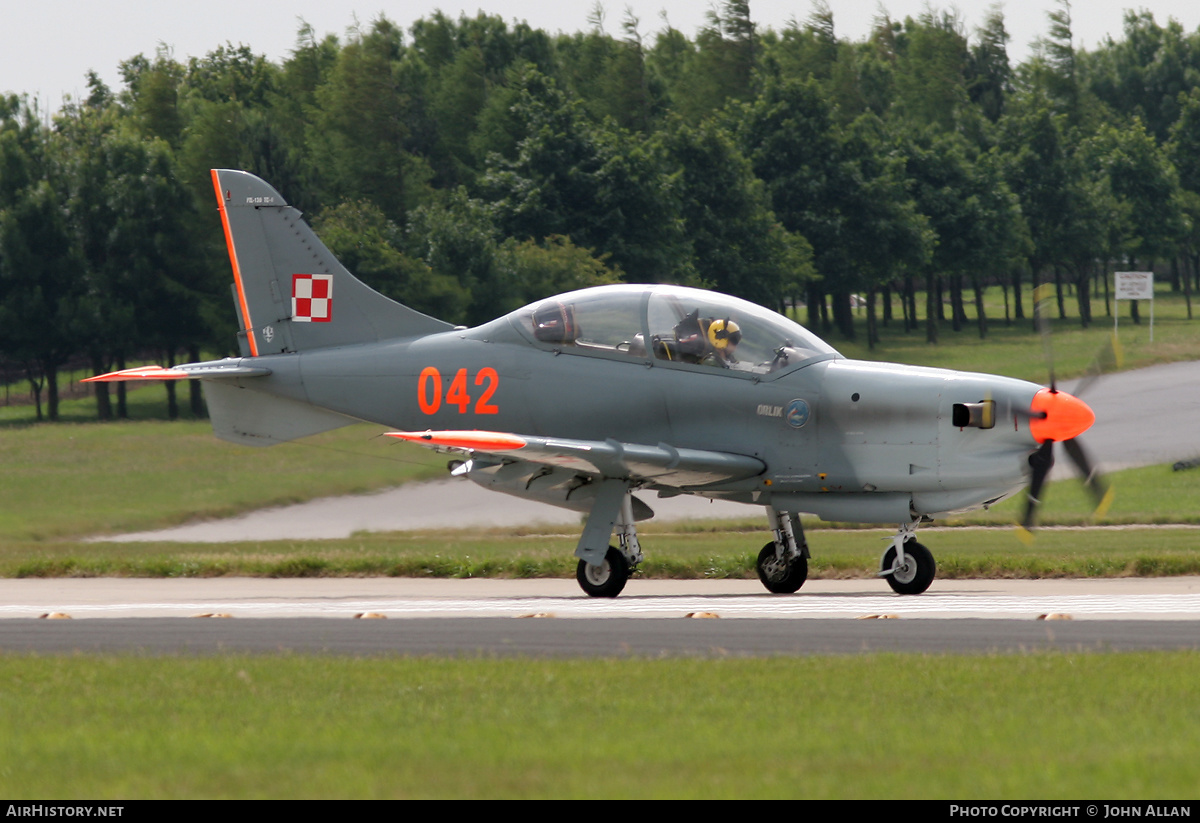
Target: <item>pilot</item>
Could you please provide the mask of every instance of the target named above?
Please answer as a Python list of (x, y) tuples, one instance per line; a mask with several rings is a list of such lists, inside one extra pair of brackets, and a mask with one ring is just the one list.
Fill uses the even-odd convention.
[(707, 326), (707, 338), (711, 351), (703, 362), (707, 364), (728, 367), (738, 362), (736, 356), (736, 349), (742, 338), (742, 334), (737, 323), (730, 318), (712, 320)]
[(700, 317), (698, 308), (684, 318), (675, 328), (676, 344), (674, 353), (668, 352), (668, 356), (688, 363), (729, 368), (736, 361), (735, 350), (742, 337), (738, 324), (730, 318), (716, 319)]

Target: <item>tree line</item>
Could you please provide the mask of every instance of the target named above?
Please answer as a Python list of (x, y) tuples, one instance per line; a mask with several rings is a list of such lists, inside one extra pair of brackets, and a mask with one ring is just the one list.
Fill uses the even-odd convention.
[[(691, 38), (663, 21), (654, 33), (627, 11), (617, 37), (606, 33), (599, 3), (584, 31), (557, 34), (485, 14), (454, 19), (438, 12), (402, 30), (384, 16), (339, 38), (301, 24), (293, 51), (280, 63), (231, 43), (181, 62), (166, 48), (123, 61), (118, 91), (89, 72), (86, 95), (47, 117), (25, 95), (0, 96), (0, 358), (6, 374), (21, 373), (50, 420), (58, 415), (58, 372), (67, 363), (83, 363), (99, 374), (150, 354), (168, 364), (232, 349), (235, 333), (228, 270), (208, 169), (238, 167), (266, 178), (303, 211), (332, 251), (365, 282), (408, 305), (452, 322), (475, 324), (557, 291), (610, 282), (671, 282), (715, 288), (780, 310), (804, 303), (811, 329), (877, 342), (879, 324), (896, 322), (936, 343), (942, 329), (974, 325), (985, 336), (984, 287), (1003, 287), (1006, 323), (1027, 319), (1029, 288), (1053, 283), (1061, 318), (1073, 298), (1085, 326), (1102, 296), (1108, 314), (1111, 267), (1168, 267), (1174, 287), (1189, 295), (1200, 279), (1200, 33), (1128, 11), (1123, 35), (1088, 52), (1076, 46), (1068, 0), (1060, 0), (1030, 58), (1014, 66), (999, 5), (971, 32), (957, 13), (933, 8), (899, 22), (881, 11), (867, 38), (840, 39), (829, 4), (816, 0), (808, 17), (775, 31), (755, 24), (748, 0), (726, 0)], [(125, 415), (124, 394), (96, 393), (99, 418)], [(852, 297), (865, 301), (865, 330), (851, 310)]]

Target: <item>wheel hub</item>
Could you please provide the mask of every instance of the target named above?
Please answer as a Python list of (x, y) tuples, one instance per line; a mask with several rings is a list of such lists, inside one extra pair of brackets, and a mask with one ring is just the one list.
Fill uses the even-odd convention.
[(611, 569), (609, 561), (605, 560), (598, 564), (588, 564), (585, 571), (585, 575), (589, 583), (596, 586), (602, 586), (608, 581), (611, 574)]
[(769, 579), (775, 581), (781, 580), (787, 575), (788, 567), (786, 563), (776, 558), (775, 558), (763, 564), (763, 570)]
[(898, 582), (905, 584), (910, 583), (915, 579), (917, 572), (917, 564), (910, 555), (906, 555), (903, 563), (894, 565), (892, 571), (892, 578)]

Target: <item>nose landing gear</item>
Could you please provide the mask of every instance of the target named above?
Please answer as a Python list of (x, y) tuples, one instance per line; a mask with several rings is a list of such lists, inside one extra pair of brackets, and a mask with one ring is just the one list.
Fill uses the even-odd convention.
[(885, 551), (881, 560), (879, 576), (884, 577), (895, 592), (910, 595), (922, 593), (928, 589), (936, 574), (936, 564), (931, 551), (915, 540), (916, 522), (903, 525), (892, 539), (892, 545)]

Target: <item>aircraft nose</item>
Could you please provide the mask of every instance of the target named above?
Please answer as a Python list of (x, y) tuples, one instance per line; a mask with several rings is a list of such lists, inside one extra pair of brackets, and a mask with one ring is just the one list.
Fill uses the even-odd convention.
[(1049, 441), (1062, 442), (1070, 440), (1089, 429), (1095, 421), (1095, 414), (1089, 406), (1077, 397), (1061, 391), (1054, 391), (1044, 388), (1036, 393), (1031, 403), (1030, 432), (1037, 443)]

